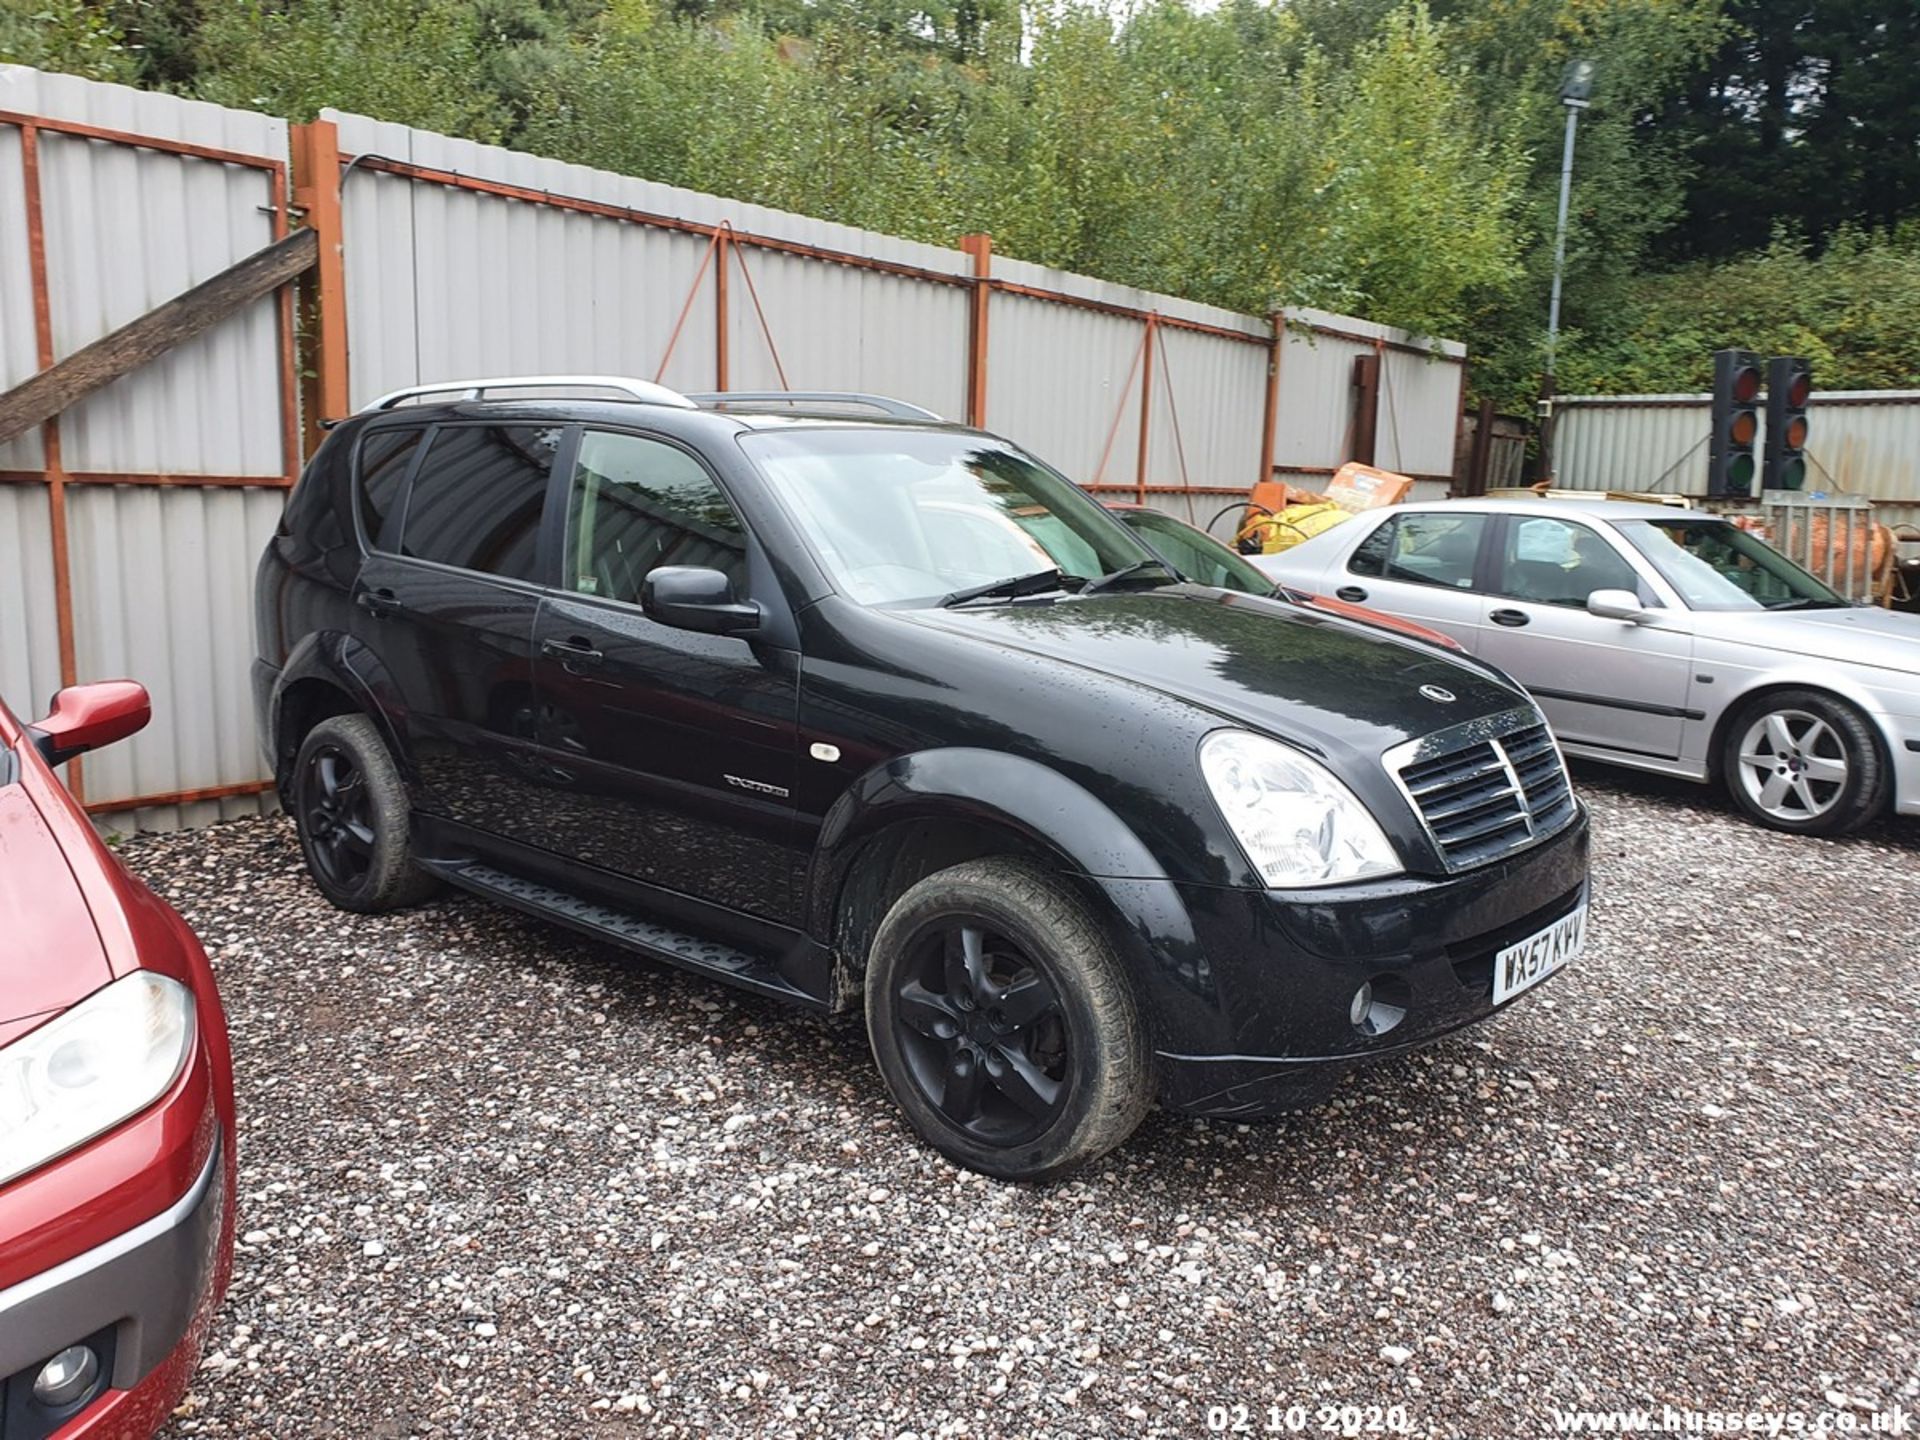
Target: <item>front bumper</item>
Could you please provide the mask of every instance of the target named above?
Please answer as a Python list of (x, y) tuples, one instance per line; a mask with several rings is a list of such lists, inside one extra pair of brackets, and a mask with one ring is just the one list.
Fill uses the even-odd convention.
[(1901, 815), (1920, 815), (1920, 717), (1892, 717), (1892, 744), (1891, 755), (1894, 778), (1894, 812)]
[[(171, 1410), (191, 1373), (195, 1350), (211, 1308), (228, 1235), (232, 1181), (223, 1146), (217, 1139), (189, 1191), (161, 1213), (110, 1240), (0, 1291), (0, 1436), (143, 1434)], [(30, 1398), (33, 1378), (45, 1361), (70, 1345), (94, 1339), (97, 1354), (111, 1351), (103, 1389), (60, 1412), (47, 1412)]]
[[(1162, 1103), (1171, 1108), (1209, 1115), (1258, 1115), (1297, 1107), (1321, 1096), (1348, 1066), (1429, 1042), (1493, 1014), (1493, 957), (1497, 951), (1544, 928), (1587, 901), (1589, 824), (1583, 808), (1577, 819), (1550, 839), (1510, 859), (1448, 878), (1405, 877), (1313, 892), (1277, 892), (1178, 886), (1201, 963), (1189, 963), (1154, 1005)], [(1367, 981), (1405, 1001), (1405, 1018), (1381, 1035), (1362, 1034), (1349, 1017), (1355, 992)]]

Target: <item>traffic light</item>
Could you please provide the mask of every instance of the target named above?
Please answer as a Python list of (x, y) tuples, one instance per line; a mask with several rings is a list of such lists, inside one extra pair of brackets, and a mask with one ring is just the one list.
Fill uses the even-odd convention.
[(1759, 357), (1752, 352), (1733, 348), (1715, 351), (1708, 489), (1709, 497), (1751, 496), (1756, 469), (1753, 451), (1758, 429), (1758, 405), (1762, 376)]
[(1764, 445), (1763, 488), (1799, 490), (1806, 480), (1807, 462), (1804, 452), (1808, 433), (1807, 407), (1811, 396), (1811, 362), (1799, 357), (1775, 357), (1767, 363), (1766, 435)]

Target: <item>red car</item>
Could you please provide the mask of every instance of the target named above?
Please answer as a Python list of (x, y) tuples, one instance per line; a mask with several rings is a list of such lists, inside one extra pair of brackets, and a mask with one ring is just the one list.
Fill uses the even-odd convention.
[(128, 680), (63, 689), (45, 720), (26, 728), (0, 702), (0, 1437), (27, 1440), (146, 1436), (165, 1421), (184, 1393), (232, 1267), (235, 1127), (231, 1064), (224, 1016), (206, 954), (184, 921), (115, 859), (53, 771), (65, 759), (131, 735), (150, 718), (147, 692)]

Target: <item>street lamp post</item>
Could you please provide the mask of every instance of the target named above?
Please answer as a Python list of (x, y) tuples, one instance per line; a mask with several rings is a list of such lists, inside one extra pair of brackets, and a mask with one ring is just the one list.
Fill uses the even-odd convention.
[(1544, 371), (1540, 395), (1540, 434), (1539, 479), (1550, 484), (1555, 474), (1552, 449), (1555, 392), (1555, 364), (1560, 316), (1573, 157), (1579, 112), (1589, 106), (1596, 66), (1589, 60), (1574, 60), (1567, 65), (1560, 88), (1560, 99), (1566, 111), (1566, 119)]

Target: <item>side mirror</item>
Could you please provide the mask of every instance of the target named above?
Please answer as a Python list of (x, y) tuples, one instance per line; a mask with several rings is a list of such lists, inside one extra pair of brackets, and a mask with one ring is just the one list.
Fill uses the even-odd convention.
[(642, 612), (658, 622), (672, 627), (713, 634), (738, 634), (758, 629), (762, 612), (757, 602), (736, 600), (731, 580), (717, 569), (686, 566), (662, 566), (651, 571), (643, 581), (641, 598)]
[(1589, 613), (1600, 618), (1617, 620), (1637, 624), (1645, 623), (1653, 617), (1633, 592), (1622, 589), (1603, 589), (1590, 592), (1585, 606)]
[(144, 728), (151, 718), (151, 701), (145, 686), (130, 680), (111, 680), (64, 688), (55, 695), (49, 715), (29, 728), (46, 762), (56, 766), (77, 755), (120, 741)]

